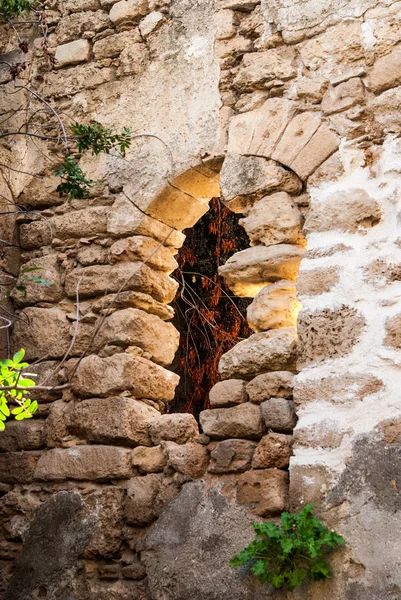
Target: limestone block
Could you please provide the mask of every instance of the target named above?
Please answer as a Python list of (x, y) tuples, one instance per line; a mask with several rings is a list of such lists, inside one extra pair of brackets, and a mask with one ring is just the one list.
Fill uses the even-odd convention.
[(246, 383), (240, 379), (227, 379), (227, 380), (216, 383), (209, 392), (210, 408), (218, 408), (231, 407), (246, 402), (248, 398), (245, 389)]
[(41, 453), (36, 451), (28, 452), (19, 452), (9, 452), (0, 454), (0, 482), (13, 484), (18, 483), (31, 483), (34, 478), (34, 473), (38, 462), (41, 456)]
[(257, 515), (265, 517), (279, 514), (287, 508), (288, 504), (288, 473), (277, 469), (249, 471), (241, 475), (238, 482), (237, 499), (240, 504), (248, 505)]
[(115, 58), (123, 51), (125, 47), (130, 46), (141, 41), (140, 33), (136, 29), (128, 31), (124, 31), (101, 39), (95, 42), (93, 48), (94, 58), (97, 60), (108, 58)]
[(112, 24), (107, 13), (101, 10), (95, 11), (78, 12), (70, 15), (66, 15), (58, 22), (55, 33), (58, 44), (64, 44), (68, 42), (82, 38), (83, 34), (89, 31), (97, 33), (107, 28), (111, 27)]
[(292, 281), (296, 280), (300, 262), (303, 251), (301, 247), (285, 244), (266, 247), (261, 245), (252, 247), (234, 254), (223, 266), (219, 267), (219, 274), (224, 277), (229, 287), (236, 295), (244, 297), (253, 297), (269, 283), (284, 279)]
[(37, 359), (46, 357), (51, 359), (63, 357), (67, 350), (71, 342), (70, 329), (70, 325), (64, 312), (57, 308), (48, 309), (32, 307), (29, 307), (22, 310), (19, 317), (15, 322), (14, 326), (12, 342), (13, 352), (17, 351), (23, 347), (26, 352), (25, 359), (29, 362)]
[(235, 154), (249, 154), (263, 156), (270, 159), (277, 143), (296, 111), (296, 103), (289, 100), (277, 98), (271, 98), (266, 101), (263, 106), (256, 110), (234, 116), (230, 121), (229, 129), (228, 152)]
[(364, 373), (355, 373), (353, 374), (343, 374), (336, 376), (325, 377), (317, 379), (295, 380), (294, 393), (294, 400), (297, 408), (301, 408), (311, 402), (323, 400), (335, 404), (352, 404), (356, 402), (361, 402), (366, 397), (381, 391), (384, 387), (384, 382), (372, 375), (368, 375)]
[(219, 373), (223, 379), (234, 378), (241, 378), (250, 379), (267, 371), (284, 370), (290, 370), (294, 368), (295, 357), (297, 342), (296, 332), (294, 328), (285, 328), (281, 329), (275, 329), (265, 332), (254, 334), (247, 339), (237, 344), (229, 351), (222, 356), (219, 363)]
[(296, 175), (284, 169), (279, 165), (262, 157), (233, 155), (229, 154), (224, 161), (220, 176), (221, 193), (226, 205), (235, 212), (241, 212), (265, 195), (282, 189), (296, 195), (302, 190), (302, 183)]
[(141, 262), (134, 262), (130, 263), (122, 263), (115, 265), (101, 265), (74, 269), (66, 276), (65, 289), (67, 296), (75, 298), (77, 285), (79, 281), (79, 292), (81, 298), (96, 296), (108, 292), (116, 292), (126, 283), (123, 289), (143, 292), (153, 296), (157, 301), (168, 303), (174, 299), (178, 283), (165, 274), (154, 270)]
[(72, 433), (92, 442), (131, 446), (139, 445), (150, 446), (151, 442), (149, 431), (149, 426), (153, 419), (159, 416), (159, 412), (141, 401), (126, 397), (117, 396), (105, 398), (95, 398), (83, 401), (76, 404), (72, 413), (69, 428)]
[(365, 101), (365, 88), (359, 76), (348, 80), (334, 87), (329, 87), (323, 98), (321, 107), (323, 112), (328, 115), (340, 112), (350, 108)]
[(98, 490), (84, 496), (85, 505), (90, 512), (97, 514), (98, 524), (95, 533), (84, 552), (108, 558), (113, 558), (120, 549), (121, 545), (122, 532), (124, 524), (123, 520), (124, 514), (124, 499), (125, 493), (124, 489), (114, 486), (105, 486)]
[(384, 340), (384, 344), (391, 347), (396, 348), (401, 348), (401, 315), (397, 314), (397, 315), (387, 319), (385, 323), (386, 335)]
[(101, 481), (106, 481), (112, 479), (127, 479), (132, 475), (131, 456), (131, 450), (114, 446), (96, 445), (83, 446), (79, 445), (67, 449), (55, 448), (44, 453), (38, 463), (35, 472), (35, 479), (42, 481), (62, 481), (67, 479)]
[(134, 478), (130, 480), (128, 487), (125, 508), (125, 514), (126, 522), (131, 525), (136, 525), (143, 526), (148, 524), (154, 520), (157, 515), (155, 507), (157, 497), (160, 491), (161, 485), (161, 476), (157, 474), (149, 474), (144, 476)]
[(323, 267), (325, 268), (303, 270), (302, 269), (298, 277), (296, 286), (298, 296), (316, 296), (328, 292), (339, 282), (340, 272), (339, 267)]
[(61, 239), (89, 237), (106, 232), (106, 226), (109, 207), (105, 207), (99, 206), (76, 211), (70, 211), (64, 214), (50, 218), (48, 222), (42, 220), (27, 224), (22, 224), (20, 228), (21, 244), (24, 249), (31, 249), (40, 248), (51, 243), (52, 236)]
[(117, 198), (113, 205), (108, 219), (107, 228), (107, 232), (120, 236), (137, 234), (152, 237), (159, 241), (165, 241), (165, 245), (172, 246), (177, 248), (181, 247), (185, 239), (185, 235), (152, 217), (144, 214), (140, 209), (136, 207), (125, 197), (122, 196)]
[(257, 443), (252, 441), (240, 439), (228, 439), (217, 443), (211, 452), (210, 457), (210, 464), (207, 472), (219, 474), (228, 473), (243, 472), (251, 468), (251, 462)]
[(90, 45), (87, 39), (83, 39), (70, 42), (57, 47), (55, 55), (56, 65), (59, 68), (66, 66), (88, 61), (90, 57)]
[(241, 219), (239, 222), (245, 229), (251, 241), (251, 245), (261, 243), (267, 246), (274, 244), (285, 243), (305, 245), (305, 239), (302, 233), (301, 227), (302, 221), (301, 213), (290, 196), (284, 192), (279, 192), (261, 199), (248, 210), (246, 218)]
[(295, 50), (289, 46), (285, 47), (273, 48), (263, 52), (252, 52), (244, 55), (238, 74), (234, 80), (234, 85), (238, 90), (243, 91), (251, 90), (276, 79), (286, 81), (296, 76)]
[(247, 12), (251, 11), (256, 7), (260, 0), (220, 0), (220, 8), (227, 9), (243, 11)]
[(318, 167), (338, 149), (339, 143), (338, 136), (323, 123), (301, 151), (293, 162), (288, 166), (303, 180), (310, 176)]
[(79, 12), (84, 11), (97, 11), (100, 7), (99, 0), (68, 0), (65, 4), (65, 10), (71, 13)]
[(118, 296), (115, 294), (109, 294), (98, 299), (92, 305), (92, 311), (95, 313), (99, 313), (107, 309), (113, 302), (113, 308), (117, 309), (130, 308), (136, 308), (155, 315), (164, 320), (171, 320), (174, 316), (174, 309), (170, 306), (161, 303), (155, 300), (150, 296), (141, 292), (127, 291), (123, 291)]
[(224, 9), (218, 11), (215, 18), (216, 20), (217, 31), (216, 38), (218, 40), (225, 40), (230, 38), (234, 36), (236, 32), (235, 21), (235, 13), (231, 10)]
[(199, 433), (198, 425), (192, 414), (185, 414), (173, 413), (161, 415), (154, 419), (150, 425), (150, 432), (153, 444), (157, 445), (164, 441), (172, 441), (178, 444), (184, 444), (194, 439)]
[(127, 21), (134, 21), (138, 19), (146, 14), (149, 8), (148, 0), (121, 0), (112, 6), (110, 11), (109, 16), (112, 22), (116, 25), (120, 24)]
[(158, 12), (152, 12), (142, 19), (139, 25), (139, 29), (143, 38), (146, 39), (149, 35), (155, 31), (161, 26), (165, 19), (162, 13)]
[(171, 441), (166, 441), (164, 446), (168, 461), (168, 465), (177, 471), (194, 479), (201, 477), (205, 472), (207, 468), (209, 460), (209, 453), (205, 446), (195, 443), (178, 444)]
[[(23, 306), (40, 302), (57, 302), (61, 300), (63, 293), (58, 265), (57, 255), (49, 255), (31, 260), (24, 264), (21, 271), (15, 287), (11, 295), (15, 303), (19, 306)], [(34, 278), (39, 278), (43, 283), (35, 283)], [(28, 269), (36, 269), (33, 271), (25, 271)], [(21, 286), (25, 289), (16, 289)]]
[(44, 437), (43, 433), (44, 425), (44, 421), (40, 420), (26, 420), (24, 421), (11, 421), (7, 422), (6, 428), (0, 437), (0, 452), (15, 452), (29, 450), (38, 450), (44, 448)]
[(365, 325), (364, 316), (354, 308), (343, 306), (337, 309), (325, 309), (314, 311), (301, 311), (298, 321), (299, 349), (299, 367), (314, 363), (343, 356), (351, 352), (360, 338)]
[(256, 469), (271, 468), (284, 468), (288, 467), (290, 458), (292, 454), (292, 442), (293, 436), (280, 433), (276, 433), (270, 432), (260, 440), (255, 450), (252, 461), (252, 468)]
[[(25, 371), (27, 372), (36, 374), (35, 381), (37, 385), (46, 385), (50, 387), (65, 383), (65, 379), (57, 369), (59, 363), (56, 361), (47, 361), (47, 360), (37, 364), (31, 365)], [(53, 390), (39, 391), (35, 389), (35, 391), (31, 393), (31, 398), (37, 400), (39, 403), (44, 402), (51, 402), (61, 397), (62, 391)]]
[(155, 473), (162, 472), (167, 463), (167, 458), (161, 445), (152, 447), (140, 446), (134, 448), (132, 455), (132, 460), (133, 466), (138, 468), (141, 473)]
[(286, 371), (277, 371), (275, 372), (262, 374), (256, 377), (251, 382), (247, 383), (246, 390), (249, 396), (250, 401), (258, 404), (273, 397), (280, 398), (291, 398), (293, 391), (293, 381), (294, 377), (293, 373)]
[(377, 93), (386, 90), (386, 89), (398, 86), (401, 82), (401, 49), (397, 46), (393, 51), (386, 55), (376, 59), (368, 80), (368, 86), (373, 92)]
[(262, 416), (266, 429), (284, 433), (291, 433), (297, 423), (297, 417), (294, 408), (294, 404), (292, 400), (280, 397), (271, 397), (271, 398), (262, 402), (261, 405)]
[(247, 320), (249, 324), (255, 332), (265, 331), (271, 329), (276, 329), (282, 327), (288, 327), (295, 326), (298, 313), (301, 308), (301, 304), (296, 296), (296, 289), (295, 282), (281, 280), (262, 289), (247, 309)]
[(312, 448), (338, 448), (341, 444), (345, 436), (353, 433), (352, 428), (345, 429), (335, 419), (323, 419), (323, 420), (310, 426), (296, 429), (294, 433), (294, 443), (298, 449), (301, 446)]
[(56, 97), (76, 94), (80, 91), (89, 89), (93, 89), (103, 84), (113, 81), (115, 78), (115, 72), (113, 68), (99, 68), (92, 63), (87, 65), (78, 65), (65, 71), (53, 71), (45, 74), (43, 78), (43, 84), (41, 90), (41, 94), (46, 98), (53, 96)]
[(63, 400), (57, 400), (51, 404), (49, 416), (47, 418), (45, 424), (44, 433), (46, 442), (46, 446), (50, 448), (63, 446), (64, 440), (70, 438), (70, 434), (68, 429), (71, 419), (71, 414), (74, 408), (74, 404), (70, 402), (66, 402)]
[(254, 49), (252, 41), (241, 35), (239, 35), (228, 40), (221, 41), (216, 41), (215, 48), (215, 56), (221, 60), (224, 59), (234, 59), (241, 56), (246, 55)]
[(200, 413), (200, 423), (204, 433), (214, 439), (235, 438), (256, 439), (260, 438), (263, 432), (261, 415), (259, 407), (248, 402), (231, 408), (211, 409), (205, 410)]
[(110, 258), (112, 262), (146, 261), (146, 264), (158, 270), (168, 273), (172, 272), (179, 266), (174, 258), (170, 250), (152, 238), (145, 236), (135, 236), (121, 239), (114, 243), (110, 249)]
[(137, 398), (145, 398), (155, 400), (169, 400), (173, 399), (176, 385), (180, 379), (177, 375), (143, 358), (122, 353), (103, 359), (95, 355), (90, 355), (82, 360), (71, 382), (74, 393), (89, 398), (96, 396), (106, 397), (124, 391), (131, 391), (133, 396)]
[(351, 232), (355, 232), (375, 226), (381, 220), (381, 211), (378, 202), (370, 197), (368, 193), (362, 189), (358, 189), (340, 192), (337, 192), (329, 197), (326, 201), (312, 204), (305, 223), (305, 231), (309, 232), (316, 231), (324, 231), (341, 230)]
[(319, 114), (310, 112), (303, 112), (294, 117), (287, 127), (282, 137), (278, 143), (273, 153), (272, 157), (276, 160), (288, 166), (295, 160), (300, 152), (306, 145), (317, 130), (322, 122)]
[(105, 319), (104, 323), (95, 341), (97, 347), (113, 344), (120, 346), (128, 346), (133, 345), (141, 348), (152, 355), (152, 360), (158, 364), (166, 366), (172, 363), (179, 344), (180, 334), (171, 323), (167, 323), (156, 316), (134, 308), (129, 308), (117, 311)]
[(385, 91), (369, 103), (369, 108), (376, 126), (378, 127), (386, 133), (399, 132), (401, 131), (401, 116), (399, 107), (401, 100), (401, 88), (396, 88)]
[(117, 76), (120, 78), (129, 75), (137, 76), (144, 72), (147, 61), (148, 53), (146, 46), (142, 43), (137, 43), (125, 47), (121, 53), (119, 59), (119, 66), (117, 72)]
[(153, 217), (172, 227), (181, 230), (192, 226), (208, 211), (210, 199), (210, 196), (204, 197), (196, 197), (184, 192), (172, 185), (168, 184), (155, 198), (148, 207), (146, 212)]

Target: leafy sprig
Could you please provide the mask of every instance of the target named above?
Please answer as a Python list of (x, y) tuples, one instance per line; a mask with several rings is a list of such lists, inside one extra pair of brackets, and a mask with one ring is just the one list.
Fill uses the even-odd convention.
[(0, 0), (0, 17), (7, 20), (13, 18), (20, 16), (27, 15), (32, 8), (33, 4), (31, 0)]
[[(16, 420), (30, 419), (39, 407), (37, 401), (33, 401), (28, 397), (30, 389), (35, 386), (35, 382), (21, 373), (30, 365), (23, 361), (26, 352), (22, 349), (14, 355), (12, 359), (6, 359), (0, 360), (0, 386), (13, 388), (8, 390), (0, 390), (0, 431), (5, 430), (5, 421), (11, 415), (15, 416)], [(9, 404), (15, 404), (18, 406), (10, 411)]]
[(82, 170), (79, 166), (76, 159), (73, 155), (67, 155), (60, 164), (53, 168), (55, 175), (62, 178), (63, 181), (57, 186), (56, 190), (60, 196), (64, 195), (69, 195), (70, 199), (80, 199), (85, 198), (88, 194), (89, 188), (93, 185), (93, 181), (86, 178)]
[(287, 585), (290, 590), (302, 584), (305, 578), (315, 581), (332, 577), (330, 566), (324, 556), (328, 552), (346, 543), (341, 536), (325, 527), (320, 520), (313, 515), (314, 505), (306, 505), (299, 513), (295, 514), (284, 512), (281, 517), (281, 522), (279, 526), (271, 522), (261, 523), (252, 523), (257, 537), (243, 551), (233, 557), (230, 562), (231, 567), (251, 566), (253, 573), (262, 584), (269, 582), (274, 588), (279, 589)]
[(92, 122), (91, 126), (78, 123), (73, 124), (70, 128), (75, 138), (77, 144), (78, 152), (83, 152), (91, 149), (93, 155), (97, 155), (101, 153), (109, 154), (114, 149), (118, 149), (123, 155), (126, 149), (130, 147), (131, 143), (131, 130), (125, 126), (120, 133), (114, 133), (111, 129), (103, 127), (100, 123)]

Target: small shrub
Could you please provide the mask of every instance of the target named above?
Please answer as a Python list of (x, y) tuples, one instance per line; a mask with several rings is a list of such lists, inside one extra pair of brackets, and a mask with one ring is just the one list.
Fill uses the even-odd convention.
[[(30, 374), (22, 375), (22, 371), (29, 366), (27, 362), (22, 362), (26, 351), (22, 349), (14, 355), (12, 359), (6, 359), (0, 360), (0, 387), (10, 387), (15, 389), (0, 390), (0, 431), (4, 430), (7, 417), (14, 416), (16, 420), (21, 420), (31, 418), (38, 407), (37, 401), (31, 401), (28, 397), (29, 389), (35, 386), (35, 382), (25, 376)], [(9, 404), (17, 404), (17, 407), (10, 411)]]
[(31, 0), (0, 0), (0, 17), (6, 19), (15, 18), (15, 17), (27, 15), (30, 11), (32, 7), (32, 3)]
[(252, 523), (257, 537), (244, 550), (230, 560), (230, 566), (235, 567), (250, 565), (253, 573), (259, 580), (263, 584), (267, 582), (277, 589), (287, 585), (290, 590), (301, 585), (306, 577), (313, 581), (331, 578), (331, 572), (330, 565), (323, 556), (329, 551), (345, 543), (343, 538), (323, 525), (320, 519), (313, 516), (314, 505), (306, 505), (298, 514), (290, 514), (286, 512), (282, 513), (280, 527), (271, 522), (261, 523)]

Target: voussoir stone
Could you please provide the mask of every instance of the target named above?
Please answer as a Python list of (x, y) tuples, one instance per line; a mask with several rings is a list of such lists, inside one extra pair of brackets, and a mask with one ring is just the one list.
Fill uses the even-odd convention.
[(55, 448), (44, 453), (38, 463), (35, 472), (35, 479), (43, 481), (62, 481), (68, 479), (101, 481), (111, 479), (128, 478), (132, 475), (131, 450), (114, 446), (96, 445), (83, 446), (79, 445), (67, 449)]
[(278, 469), (267, 469), (263, 470), (248, 471), (240, 475), (238, 483), (237, 498), (239, 503), (249, 506), (257, 515), (265, 517), (279, 514), (288, 507), (288, 473)]
[(305, 239), (301, 230), (302, 219), (301, 214), (290, 195), (284, 192), (279, 192), (262, 198), (251, 207), (247, 213), (247, 216), (238, 222), (244, 227), (250, 239), (252, 245), (261, 243), (267, 246), (271, 245), (284, 243), (305, 245)]
[(261, 437), (263, 430), (260, 408), (254, 404), (247, 402), (231, 408), (208, 409), (200, 412), (200, 423), (204, 433), (213, 439), (235, 438), (256, 439)]
[(240, 379), (228, 379), (217, 383), (213, 386), (209, 393), (210, 404), (212, 408), (216, 408), (231, 407), (246, 402), (248, 398), (245, 390), (246, 382)]
[(132, 262), (113, 265), (103, 265), (80, 268), (76, 268), (67, 275), (65, 283), (66, 294), (70, 297), (75, 297), (77, 287), (79, 282), (79, 293), (82, 298), (99, 295), (108, 292), (116, 292), (126, 283), (123, 290), (131, 290), (146, 293), (153, 297), (158, 301), (168, 303), (174, 299), (178, 283), (167, 275), (159, 271), (155, 271), (142, 262)]
[(26, 359), (30, 361), (45, 357), (53, 359), (63, 357), (69, 347), (71, 341), (70, 330), (70, 325), (64, 312), (57, 308), (45, 309), (47, 308), (27, 307), (20, 314), (19, 319), (15, 320), (12, 341), (12, 345), (15, 352), (24, 347), (26, 354)]
[(285, 398), (273, 397), (262, 402), (260, 406), (262, 412), (262, 416), (266, 429), (281, 432), (288, 433), (292, 431), (296, 425), (297, 419), (293, 401)]
[(133, 466), (138, 468), (143, 473), (155, 473), (162, 472), (167, 463), (167, 459), (164, 451), (161, 445), (153, 446), (154, 447), (139, 446), (133, 449), (132, 460)]
[(168, 461), (168, 465), (178, 472), (195, 479), (200, 477), (205, 473), (209, 460), (209, 453), (206, 447), (196, 443), (177, 444), (177, 443), (170, 441), (163, 442)]
[(253, 297), (264, 287), (268, 284), (283, 279), (295, 281), (297, 276), (303, 249), (297, 246), (286, 244), (280, 244), (267, 247), (258, 245), (236, 253), (223, 265), (219, 269), (219, 274), (224, 277), (231, 290), (237, 295), (243, 297)]
[(124, 238), (114, 243), (110, 249), (110, 258), (112, 262), (146, 261), (146, 264), (158, 270), (169, 273), (173, 272), (178, 266), (177, 262), (174, 258), (170, 250), (152, 238), (147, 236), (138, 235), (133, 237)]
[(246, 388), (250, 401), (258, 404), (273, 397), (291, 398), (293, 393), (293, 386), (294, 374), (287, 371), (276, 371), (259, 375), (247, 384)]
[(294, 368), (296, 356), (297, 338), (296, 332), (294, 328), (283, 328), (281, 329), (275, 329), (260, 333), (254, 334), (247, 339), (237, 344), (229, 351), (222, 356), (219, 363), (219, 374), (223, 379), (236, 378), (250, 379), (266, 372), (278, 370), (291, 370)]
[(249, 324), (255, 332), (265, 331), (282, 327), (290, 327), (295, 325), (298, 313), (301, 308), (301, 304), (296, 295), (296, 286), (295, 282), (283, 280), (267, 286), (259, 292), (247, 309), (247, 320)]
[(82, 360), (72, 380), (71, 385), (74, 393), (87, 398), (96, 397), (106, 397), (124, 391), (130, 391), (135, 398), (145, 398), (153, 400), (173, 400), (175, 388), (179, 380), (179, 376), (141, 357), (122, 353), (106, 358), (101, 358), (95, 355), (90, 355)]
[(149, 430), (149, 424), (160, 414), (157, 410), (138, 400), (126, 397), (117, 396), (105, 398), (96, 398), (85, 400), (76, 404), (72, 413), (69, 429), (75, 434), (91, 442), (117, 444), (132, 446), (136, 445), (151, 446), (151, 440)]
[(292, 454), (292, 442), (293, 436), (279, 433), (270, 432), (261, 439), (255, 450), (252, 461), (252, 468), (256, 469), (271, 468), (285, 468), (288, 466), (290, 458)]
[(117, 311), (105, 319), (104, 323), (97, 336), (96, 343), (100, 346), (111, 344), (127, 346), (133, 345), (141, 348), (152, 355), (152, 360), (158, 364), (165, 366), (172, 363), (179, 344), (179, 333), (171, 323), (167, 323), (156, 316), (135, 308), (129, 308)]
[(257, 443), (249, 440), (239, 439), (228, 439), (217, 443), (211, 452), (210, 457), (210, 463), (208, 468), (208, 472), (221, 474), (226, 473), (243, 472), (250, 469), (253, 456)]
[(150, 433), (153, 444), (159, 444), (163, 441), (172, 441), (178, 444), (184, 444), (194, 439), (199, 433), (198, 425), (192, 414), (184, 414), (174, 413), (172, 414), (168, 414), (160, 415), (150, 423)]

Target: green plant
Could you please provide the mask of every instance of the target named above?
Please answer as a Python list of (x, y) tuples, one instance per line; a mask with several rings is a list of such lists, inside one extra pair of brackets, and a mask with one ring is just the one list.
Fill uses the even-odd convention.
[(90, 125), (86, 125), (78, 123), (73, 124), (70, 128), (75, 138), (77, 144), (78, 152), (82, 152), (87, 150), (91, 150), (93, 155), (97, 155), (103, 152), (109, 154), (112, 149), (119, 149), (122, 155), (131, 144), (131, 132), (129, 128), (124, 127), (120, 134), (115, 133), (110, 129), (104, 127), (100, 124), (94, 122)]
[(87, 196), (89, 189), (93, 184), (93, 181), (86, 178), (82, 170), (78, 164), (75, 157), (68, 154), (60, 164), (53, 168), (55, 175), (62, 178), (62, 183), (60, 183), (56, 189), (60, 196), (65, 195), (63, 194), (69, 195), (70, 199), (81, 199)]
[(41, 271), (43, 269), (40, 267), (26, 267), (21, 269), (19, 279), (19, 283), (15, 285), (15, 288), (26, 295), (26, 284), (32, 283), (36, 283), (41, 285), (48, 286), (53, 282), (45, 280), (40, 277), (34, 276), (29, 277), (25, 274), (37, 271)]
[(27, 15), (30, 11), (32, 7), (32, 0), (0, 0), (0, 17), (3, 17), (4, 19), (8, 19), (20, 16), (21, 15)]
[(321, 520), (313, 516), (314, 505), (306, 505), (298, 514), (291, 514), (284, 512), (281, 516), (280, 527), (271, 522), (259, 523), (252, 523), (257, 537), (242, 551), (231, 559), (230, 566), (235, 567), (250, 565), (253, 573), (262, 584), (268, 582), (275, 588), (280, 589), (286, 584), (290, 590), (302, 584), (306, 577), (314, 581), (331, 577), (331, 570), (329, 564), (324, 557), (327, 552), (345, 543), (343, 538), (323, 525)]
[[(21, 420), (31, 418), (38, 407), (37, 401), (33, 401), (28, 398), (30, 388), (35, 387), (35, 382), (24, 375), (22, 375), (22, 371), (30, 365), (23, 361), (25, 352), (22, 348), (14, 355), (12, 359), (6, 359), (0, 360), (0, 391), (0, 431), (5, 429), (5, 421), (10, 415), (14, 415), (16, 420)], [(17, 404), (17, 407), (10, 411), (9, 404)]]

